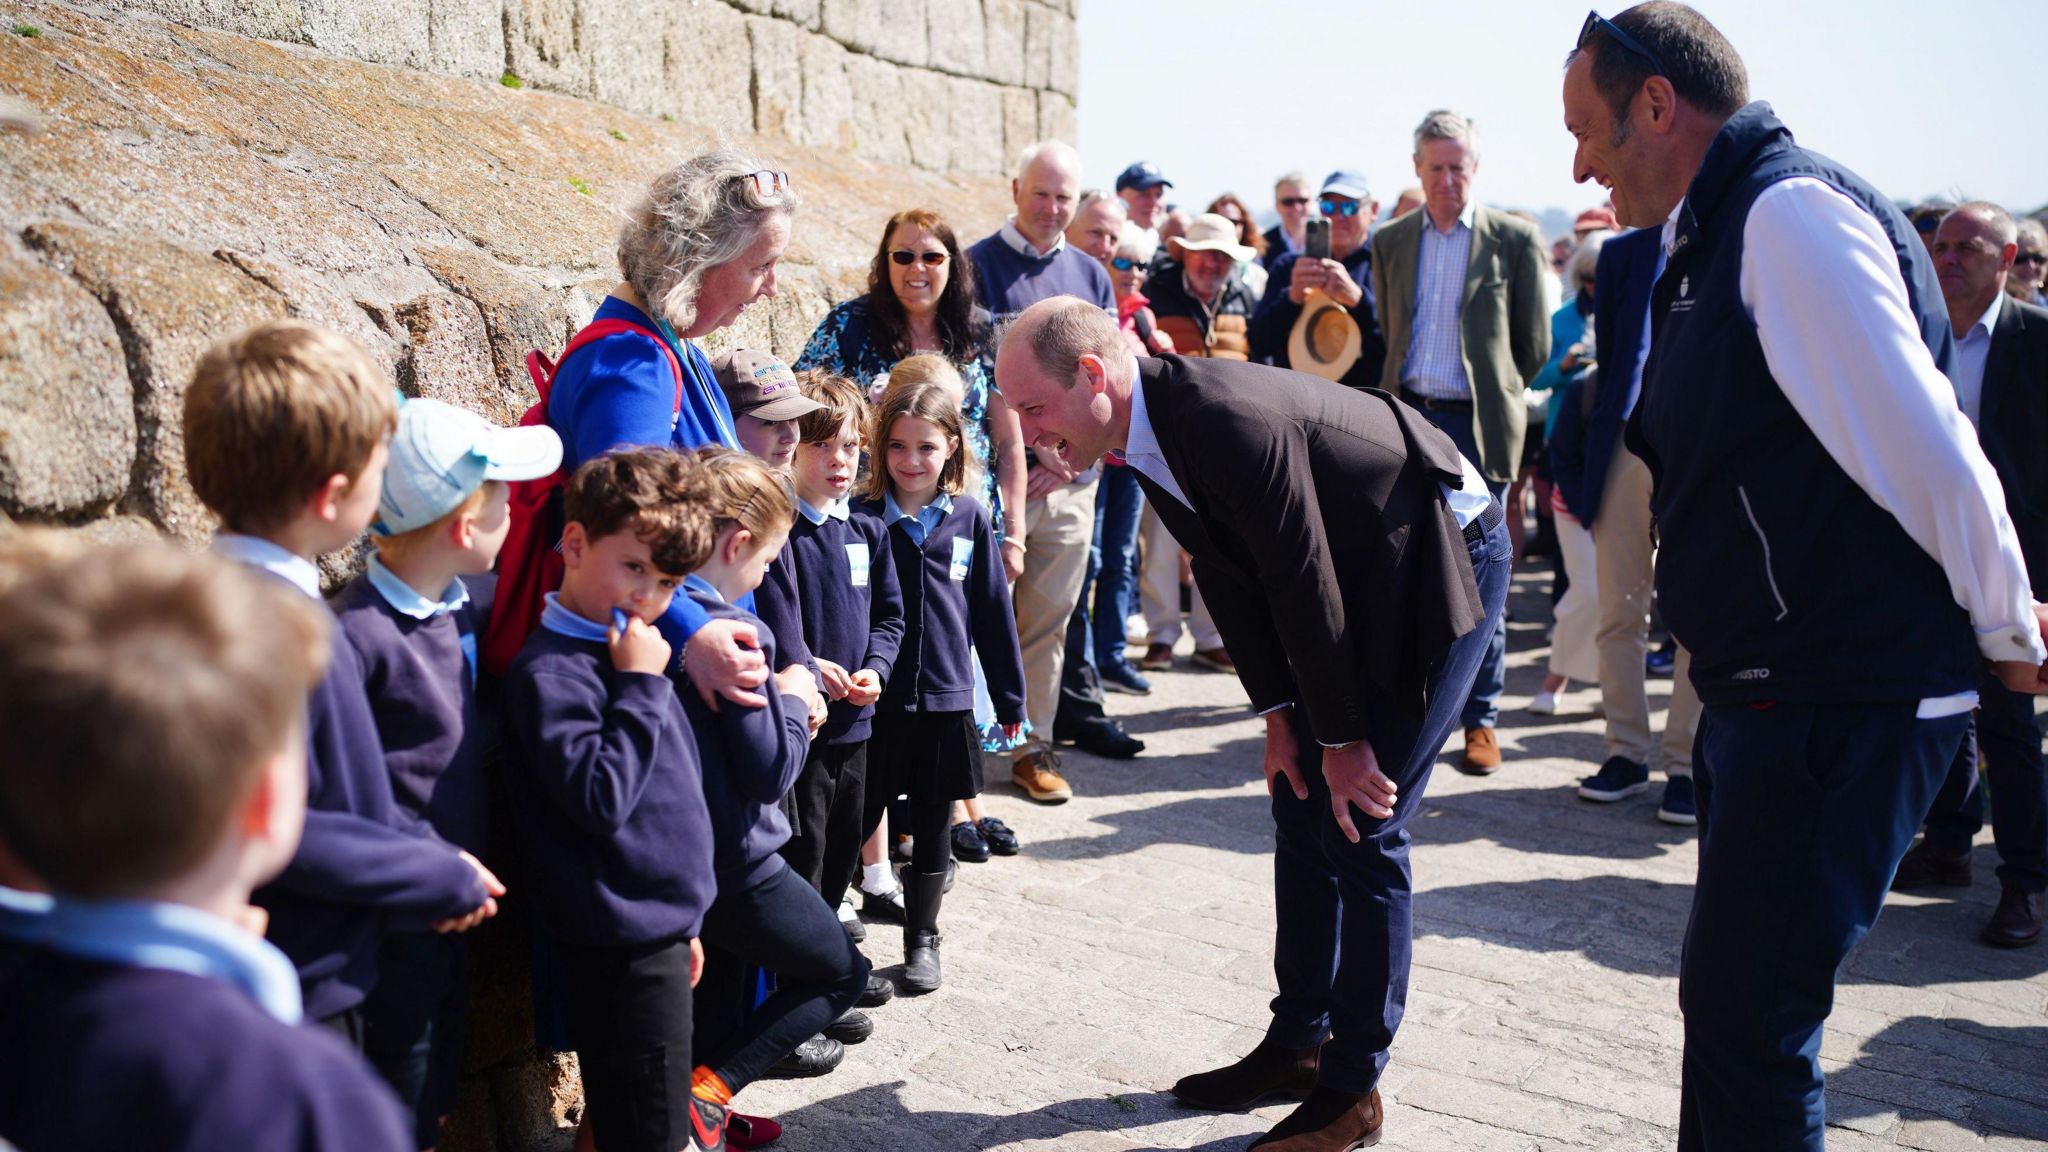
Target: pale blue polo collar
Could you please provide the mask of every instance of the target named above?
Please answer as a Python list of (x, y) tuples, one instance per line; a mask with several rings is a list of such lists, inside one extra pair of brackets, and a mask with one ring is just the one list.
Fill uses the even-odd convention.
[(715, 585), (705, 578), (693, 572), (685, 577), (682, 586), (685, 590), (694, 591), (706, 596), (710, 597), (720, 603), (727, 603), (726, 598)]
[(373, 556), (368, 563), (366, 574), (371, 585), (394, 611), (417, 620), (427, 620), (453, 612), (471, 599), (463, 582), (460, 578), (451, 581), (438, 600), (421, 594), (381, 562), (380, 558)]
[(591, 621), (562, 605), (559, 600), (559, 592), (545, 593), (541, 626), (549, 631), (572, 639), (589, 642), (605, 643), (609, 641), (608, 626)]
[(156, 901), (93, 901), (69, 898), (50, 900), (37, 912), (35, 894), (13, 893), (0, 906), (0, 936), (68, 955), (104, 963), (174, 971), (225, 981), (247, 993), (274, 1019), (296, 1026), (304, 1016), (299, 977), (291, 961), (275, 946), (232, 923), (192, 906)]
[(848, 520), (850, 516), (850, 501), (844, 498), (827, 503), (825, 509), (819, 509), (800, 499), (798, 501), (798, 511), (807, 521), (817, 526), (823, 526), (828, 519)]
[(222, 531), (215, 536), (212, 545), (215, 552), (228, 558), (271, 573), (288, 581), (314, 599), (321, 599), (320, 572), (314, 563), (270, 541), (257, 537)]
[(953, 501), (951, 495), (940, 490), (929, 503), (914, 516), (902, 510), (891, 492), (884, 492), (884, 520), (886, 526), (893, 526), (900, 521), (907, 521), (905, 529), (917, 543), (921, 544), (953, 508)]

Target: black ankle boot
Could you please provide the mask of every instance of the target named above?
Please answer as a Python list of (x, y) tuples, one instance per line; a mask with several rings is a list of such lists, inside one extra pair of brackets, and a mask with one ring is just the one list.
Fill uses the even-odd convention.
[(944, 871), (935, 873), (905, 873), (903, 878), (906, 895), (905, 958), (903, 983), (906, 994), (922, 994), (934, 991), (941, 986), (940, 941), (937, 925), (948, 874)]

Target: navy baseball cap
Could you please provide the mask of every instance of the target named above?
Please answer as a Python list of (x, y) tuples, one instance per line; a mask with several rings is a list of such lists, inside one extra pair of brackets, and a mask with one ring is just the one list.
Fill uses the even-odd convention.
[(1115, 184), (1115, 190), (1119, 192), (1128, 189), (1144, 190), (1159, 186), (1172, 187), (1172, 182), (1165, 178), (1156, 164), (1148, 161), (1140, 161), (1129, 165), (1118, 177)]
[(1320, 194), (1333, 194), (1362, 201), (1370, 198), (1367, 182), (1363, 173), (1356, 170), (1337, 170), (1327, 176), (1320, 190)]

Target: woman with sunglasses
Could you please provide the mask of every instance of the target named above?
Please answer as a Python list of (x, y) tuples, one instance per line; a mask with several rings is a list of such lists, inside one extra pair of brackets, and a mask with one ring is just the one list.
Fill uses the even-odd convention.
[(1320, 215), (1329, 221), (1330, 252), (1323, 257), (1291, 252), (1271, 265), (1268, 290), (1253, 317), (1249, 331), (1253, 360), (1291, 368), (1289, 342), (1311, 292), (1319, 293), (1347, 310), (1360, 333), (1359, 355), (1339, 381), (1352, 388), (1377, 388), (1386, 352), (1378, 324), (1371, 286), (1371, 226), (1379, 208), (1360, 172), (1339, 169), (1325, 179), (1318, 200)]
[(1121, 229), (1112, 257), (1106, 262), (1118, 308), (1118, 318), (1132, 352), (1140, 356), (1166, 355), (1174, 350), (1171, 337), (1159, 329), (1142, 290), (1158, 246), (1154, 234), (1126, 221)]

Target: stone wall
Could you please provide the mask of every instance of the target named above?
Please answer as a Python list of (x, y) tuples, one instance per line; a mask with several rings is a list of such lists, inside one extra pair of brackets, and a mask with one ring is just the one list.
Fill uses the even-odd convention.
[[(40, 120), (40, 133), (0, 132), (0, 519), (67, 525), (99, 538), (162, 533), (196, 543), (214, 527), (187, 487), (179, 428), (184, 384), (206, 345), (258, 319), (292, 315), (335, 327), (363, 344), (408, 394), (438, 396), (510, 423), (534, 400), (523, 362), (528, 349), (558, 350), (614, 283), (617, 215), (656, 172), (718, 141), (748, 147), (793, 175), (803, 199), (775, 297), (707, 344), (769, 346), (791, 357), (830, 304), (862, 290), (883, 220), (906, 206), (938, 207), (967, 238), (991, 231), (1008, 208), (1003, 159), (1042, 131), (1071, 136), (1074, 51), (1070, 12), (1020, 0), (748, 0), (626, 4), (625, 0), (141, 0), (103, 4), (0, 0), (0, 122)], [(535, 1051), (515, 861), (505, 915), (475, 934), (476, 998), (464, 1099), (443, 1147), (454, 1151), (565, 1149), (582, 1103), (572, 1060)], [(328, 557), (330, 582), (356, 560)]]

